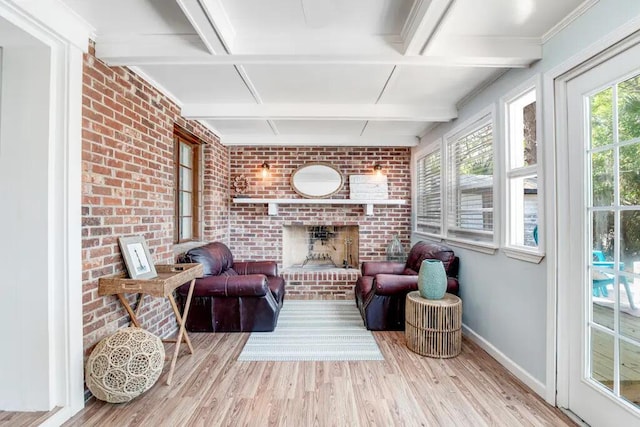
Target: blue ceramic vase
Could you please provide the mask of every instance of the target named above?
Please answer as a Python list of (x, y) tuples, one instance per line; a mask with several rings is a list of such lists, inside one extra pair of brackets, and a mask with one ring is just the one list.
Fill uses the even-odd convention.
[(442, 261), (432, 259), (428, 259), (422, 261), (418, 275), (418, 287), (420, 295), (424, 298), (433, 300), (442, 299), (446, 293), (447, 285), (447, 278)]

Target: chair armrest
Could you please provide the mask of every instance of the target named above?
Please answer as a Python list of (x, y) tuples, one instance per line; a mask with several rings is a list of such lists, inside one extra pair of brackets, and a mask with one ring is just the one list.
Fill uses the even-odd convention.
[[(210, 276), (198, 279), (196, 280), (193, 296), (235, 297), (238, 296), (255, 296), (257, 297), (266, 295), (269, 290), (266, 276), (262, 274), (249, 274), (251, 275), (235, 276)], [(178, 292), (183, 295), (187, 294), (189, 285), (187, 284), (178, 288)]]
[(361, 270), (363, 276), (374, 276), (377, 274), (395, 274), (400, 275), (404, 270), (406, 264), (398, 262), (390, 261), (376, 261), (374, 262), (363, 262)]
[(453, 277), (448, 277), (447, 280), (447, 288), (446, 292), (449, 293), (456, 295), (459, 295), (459, 282), (457, 278)]
[(410, 275), (380, 274), (375, 275), (375, 293), (379, 295), (395, 295), (412, 291), (417, 290), (418, 276)]
[(253, 262), (234, 262), (232, 268), (240, 275), (262, 274), (268, 276), (278, 276), (277, 267), (277, 263), (274, 261), (257, 261)]

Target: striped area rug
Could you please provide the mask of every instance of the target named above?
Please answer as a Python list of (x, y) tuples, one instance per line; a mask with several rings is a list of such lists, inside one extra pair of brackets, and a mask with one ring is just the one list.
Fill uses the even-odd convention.
[(372, 333), (366, 329), (355, 303), (351, 301), (331, 301), (285, 300), (274, 332), (254, 332), (250, 336), (238, 359), (240, 361), (340, 361), (363, 360), (384, 360)]

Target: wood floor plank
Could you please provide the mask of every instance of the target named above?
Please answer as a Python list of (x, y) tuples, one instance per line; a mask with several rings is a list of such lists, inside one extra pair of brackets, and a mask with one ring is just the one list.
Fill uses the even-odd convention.
[(237, 358), (249, 334), (190, 334), (196, 353), (178, 358), (173, 386), (166, 386), (162, 377), (148, 392), (126, 404), (111, 404), (92, 400), (83, 411), (64, 425), (69, 426), (149, 426), (168, 425), (191, 426), (406, 426), (507, 426), (520, 425), (543, 426), (571, 426), (576, 425), (557, 409), (547, 404), (476, 345), (464, 338), (461, 356), (451, 359), (434, 359), (421, 356), (406, 349), (403, 332), (375, 332), (375, 337), (384, 356), (385, 361), (238, 362)]
[(32, 427), (38, 426), (60, 409), (56, 408), (52, 413), (42, 411), (36, 412), (20, 412), (0, 411), (0, 427), (10, 427), (17, 426)]
[(217, 425), (219, 425), (220, 420), (225, 418), (226, 415), (229, 411), (233, 403), (233, 399), (222, 398), (224, 399), (215, 399), (209, 400), (210, 405), (206, 406), (199, 406), (187, 421), (186, 425), (197, 427), (207, 427)]

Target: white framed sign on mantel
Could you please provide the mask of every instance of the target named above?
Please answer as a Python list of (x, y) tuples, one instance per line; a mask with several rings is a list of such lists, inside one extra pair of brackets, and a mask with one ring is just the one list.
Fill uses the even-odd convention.
[(349, 175), (350, 199), (359, 200), (381, 200), (388, 199), (388, 185), (386, 176), (372, 175)]

